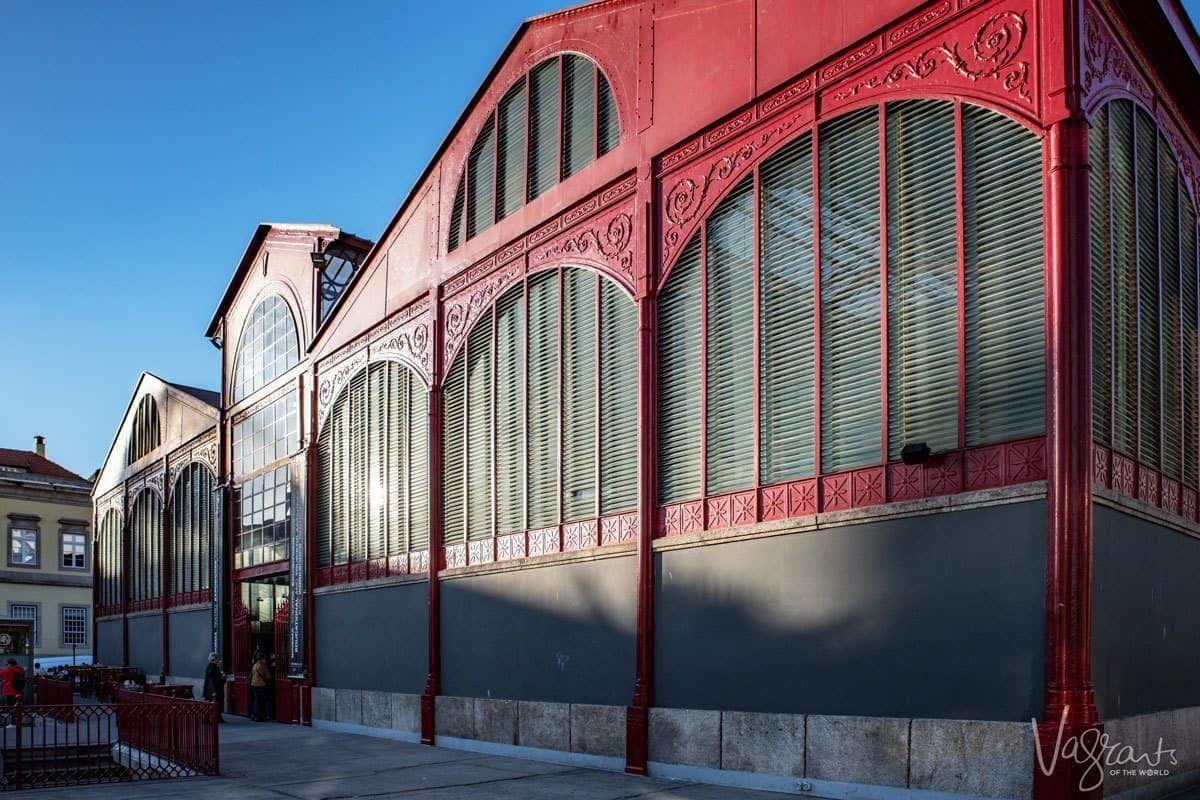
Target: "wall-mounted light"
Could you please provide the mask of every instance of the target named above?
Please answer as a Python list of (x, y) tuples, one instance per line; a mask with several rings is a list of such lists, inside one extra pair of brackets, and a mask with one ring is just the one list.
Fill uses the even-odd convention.
[(313, 266), (316, 269), (323, 269), (326, 265), (326, 259), (324, 253), (315, 251), (310, 254)]
[(915, 443), (905, 444), (901, 451), (901, 459), (904, 464), (909, 465), (917, 465), (926, 463), (929, 459), (931, 455), (931, 450), (925, 442), (919, 442)]

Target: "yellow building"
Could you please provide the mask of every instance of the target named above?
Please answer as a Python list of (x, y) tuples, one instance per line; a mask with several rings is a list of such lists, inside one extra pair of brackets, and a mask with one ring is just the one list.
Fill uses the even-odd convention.
[(44, 438), (37, 435), (33, 451), (0, 448), (0, 522), (3, 526), (5, 554), (0, 567), (0, 615), (34, 620), (36, 656), (44, 657), (92, 654), (92, 551), (90, 531), (91, 502), (89, 481), (46, 458)]

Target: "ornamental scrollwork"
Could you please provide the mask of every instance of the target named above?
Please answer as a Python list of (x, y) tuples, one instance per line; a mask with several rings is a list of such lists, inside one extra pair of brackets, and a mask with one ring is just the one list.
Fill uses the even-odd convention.
[(1095, 10), (1089, 7), (1084, 12), (1083, 63), (1081, 79), (1082, 87), (1085, 96), (1111, 79), (1120, 84), (1136, 95), (1146, 100), (1151, 99), (1151, 93), (1120, 47), (1112, 37)]
[(536, 252), (532, 260), (537, 264), (543, 264), (561, 256), (598, 256), (618, 270), (629, 287), (633, 286), (633, 252), (630, 246), (632, 241), (633, 223), (630, 213), (622, 212), (614, 215), (606, 221), (601, 220), (581, 232), (561, 239), (548, 248)]
[(524, 260), (516, 260), (492, 275), (472, 289), (452, 298), (445, 304), (445, 342), (443, 354), (447, 367), (473, 322), (501, 291), (520, 278), (524, 272)]
[(887, 87), (907, 80), (929, 78), (943, 62), (960, 75), (973, 82), (985, 79), (998, 79), (1005, 89), (1027, 103), (1032, 103), (1029, 62), (1018, 58), (1029, 32), (1024, 13), (1010, 10), (1006, 10), (989, 17), (978, 30), (966, 48), (965, 56), (957, 43), (946, 42), (927, 49), (910, 58), (895, 64), (882, 73), (858, 82), (835, 93), (834, 99), (840, 101), (849, 99), (864, 91)]
[(369, 344), (370, 358), (395, 356), (413, 365), (427, 383), (431, 382), (431, 333), (428, 313), (418, 317), (393, 330), (389, 331)]
[(348, 381), (356, 373), (367, 363), (367, 348), (363, 347), (358, 352), (339, 363), (329, 372), (318, 375), (318, 402), (319, 416), (322, 421), (341, 389)]

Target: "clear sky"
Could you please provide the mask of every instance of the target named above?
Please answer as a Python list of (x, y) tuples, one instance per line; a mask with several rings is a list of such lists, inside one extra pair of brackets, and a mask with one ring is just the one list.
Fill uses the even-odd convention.
[[(140, 371), (149, 370), (169, 380), (216, 389), (219, 355), (202, 334), (253, 229), (259, 221), (324, 222), (375, 239), (523, 17), (559, 8), (572, 0), (458, 0), (451, 2), (194, 2), (147, 0), (113, 3), (13, 0), (5, 3), (0, 31), (0, 289), (5, 317), (0, 355), (0, 447), (30, 448), (34, 434), (46, 435), (49, 457), (86, 476), (101, 464)], [(1200, 0), (1183, 1), (1194, 20), (1200, 13)]]

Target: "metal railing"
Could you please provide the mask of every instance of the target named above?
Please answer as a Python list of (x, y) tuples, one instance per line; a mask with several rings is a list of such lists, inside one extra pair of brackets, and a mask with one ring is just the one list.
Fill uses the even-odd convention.
[(72, 681), (59, 680), (44, 676), (39, 676), (35, 678), (36, 697), (38, 705), (69, 706), (74, 704), (74, 689)]
[(211, 703), (121, 692), (133, 696), (113, 704), (63, 705), (20, 705), (0, 712), (0, 758), (0, 791), (219, 774), (217, 707)]

